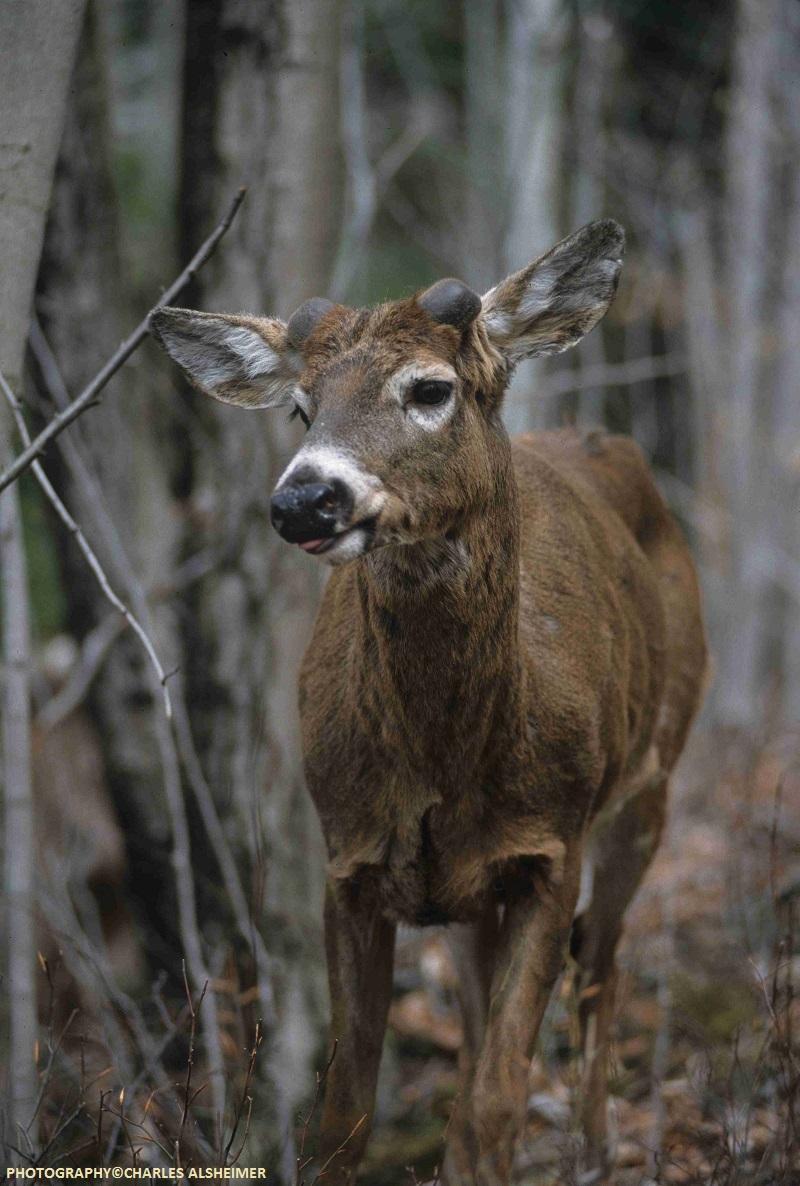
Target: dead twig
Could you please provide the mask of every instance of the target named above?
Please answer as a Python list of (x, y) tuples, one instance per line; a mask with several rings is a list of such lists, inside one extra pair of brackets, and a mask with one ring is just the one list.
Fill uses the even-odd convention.
[[(181, 1119), (176, 1148), (179, 1154), (186, 1123), (193, 1097), (191, 1093), (191, 1084), (194, 1061), (196, 1033), (197, 1015), (187, 977), (185, 960), (182, 960), (182, 971), (184, 987), (189, 1010), (190, 1022), (189, 1049), (187, 1059), (187, 1068)], [(198, 1002), (198, 1006), (202, 1004), (208, 987), (208, 980), (206, 980), (201, 990)]]
[(79, 1011), (78, 1009), (73, 1009), (54, 1044), (50, 1045), (48, 1062), (42, 1077), (35, 1107), (26, 1131), (30, 1131), (38, 1115), (44, 1099), (45, 1094), (51, 1078), (55, 1060), (63, 1042)]
[[(302, 1176), (303, 1170), (313, 1161), (313, 1156), (305, 1156), (305, 1148), (309, 1126), (316, 1112), (325, 1083), (336, 1056), (339, 1042), (334, 1039), (331, 1055), (322, 1071), (316, 1073), (315, 1091), (310, 1110), (303, 1124), (296, 1168), (295, 1186), (305, 1186), (305, 1180)], [(316, 1186), (325, 1177), (330, 1166), (346, 1149), (352, 1139), (368, 1120), (366, 1112), (360, 1118), (343, 1142), (334, 1150), (321, 1166), (311, 1185)]]
[(302, 1127), (300, 1145), (297, 1158), (295, 1186), (304, 1186), (301, 1175), (303, 1171), (313, 1158), (304, 1156), (309, 1127), (318, 1107), (321, 1094), (337, 1053), (338, 1045), (338, 1039), (334, 1039), (331, 1054), (326, 1065), (321, 1072), (317, 1070), (315, 1080), (315, 1090), (311, 1107)]
[[(165, 711), (168, 718), (172, 718), (172, 707), (167, 684), (167, 676), (159, 660), (152, 642), (142, 626), (113, 590), (103, 568), (85, 536), (52, 485), (39, 462), (33, 459), (32, 464), (33, 472), (43, 492), (55, 511), (77, 543), (107, 600), (122, 616), (140, 641), (157, 676), (163, 693)], [(24, 442), (31, 442), (24, 418), (22, 407), (1, 372), (0, 374), (0, 388), (12, 411), (20, 435)]]
[(230, 1164), (235, 1165), (243, 1152), (249, 1131), (250, 1118), (252, 1106), (252, 1097), (249, 1092), (255, 1068), (256, 1059), (263, 1039), (262, 1028), (262, 1022), (258, 1020), (255, 1027), (254, 1042), (250, 1051), (249, 1060), (241, 1097), (234, 1114), (234, 1121), (228, 1141), (222, 1153), (221, 1163), (223, 1167), (228, 1165), (228, 1160), (243, 1112), (247, 1109), (247, 1114), (242, 1142), (238, 1151)]
[[(100, 392), (147, 336), (149, 324), (148, 314), (79, 395), (50, 421), (34, 440), (25, 442), (26, 447), (0, 476), (0, 492), (22, 474), (42, 453), (46, 445), (95, 402)], [(211, 256), (232, 223), (247, 192), (242, 187), (232, 201), (224, 217), (184, 270), (156, 303), (155, 308), (170, 303), (194, 277)]]
[[(135, 1121), (121, 1111), (116, 1111), (103, 1102), (98, 1117), (98, 1127), (100, 1122), (100, 1117), (103, 1112), (115, 1118), (126, 1131), (126, 1136), (130, 1143), (130, 1138), (126, 1126), (130, 1126), (142, 1132), (145, 1143), (151, 1144), (158, 1148), (171, 1162), (173, 1158), (173, 1153), (167, 1146), (163, 1144), (149, 1131), (144, 1124)], [(181, 1164), (178, 1159), (177, 1165)]]
[(350, 1142), (356, 1134), (364, 1125), (367, 1119), (366, 1112), (356, 1123), (351, 1131), (345, 1139), (324, 1162), (319, 1172), (313, 1180), (312, 1186), (316, 1186), (326, 1174), (328, 1169), (335, 1159), (345, 1151)]

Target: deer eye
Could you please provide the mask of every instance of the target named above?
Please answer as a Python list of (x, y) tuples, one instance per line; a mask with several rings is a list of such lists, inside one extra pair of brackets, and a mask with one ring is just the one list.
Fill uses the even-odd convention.
[(440, 380), (421, 380), (413, 385), (411, 395), (414, 403), (429, 406), (441, 405), (449, 398), (452, 388), (450, 383)]

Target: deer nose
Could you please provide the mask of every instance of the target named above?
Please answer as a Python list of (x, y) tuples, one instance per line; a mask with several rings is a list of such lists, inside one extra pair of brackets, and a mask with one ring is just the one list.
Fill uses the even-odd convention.
[(284, 485), (275, 491), (271, 499), (271, 520), (274, 527), (285, 540), (292, 543), (305, 543), (313, 540), (329, 538), (334, 534), (351, 509), (352, 499), (343, 484), (314, 481), (304, 481)]

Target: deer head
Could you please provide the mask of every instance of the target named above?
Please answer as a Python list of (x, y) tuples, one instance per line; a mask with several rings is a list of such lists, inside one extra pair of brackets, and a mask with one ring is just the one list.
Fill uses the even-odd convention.
[(451, 534), (490, 499), (495, 465), (509, 447), (498, 413), (512, 368), (523, 358), (559, 353), (573, 345), (599, 322), (613, 299), (622, 260), (625, 233), (611, 220), (589, 224), (480, 297), (457, 279), (442, 280), (417, 296), (368, 310), (352, 309), (317, 297), (303, 304), (286, 323), (273, 318), (216, 314), (161, 307), (150, 316), (153, 333), (196, 388), (219, 400), (255, 410), (285, 405), (306, 424), (307, 438), (276, 485), (271, 504), (273, 525), (285, 539), (332, 564), (341, 564), (387, 544), (410, 544)]

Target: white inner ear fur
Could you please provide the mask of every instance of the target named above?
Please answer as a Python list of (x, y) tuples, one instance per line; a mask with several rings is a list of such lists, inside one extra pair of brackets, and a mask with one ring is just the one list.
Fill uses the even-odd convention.
[[(621, 259), (601, 258), (591, 261), (585, 286), (577, 285), (571, 290), (561, 283), (564, 277), (563, 261), (558, 256), (553, 261), (540, 264), (532, 270), (521, 293), (506, 290), (515, 277), (509, 277), (486, 292), (482, 298), (482, 317), (487, 333), (513, 363), (530, 355), (530, 341), (536, 337), (536, 320), (547, 314), (557, 299), (559, 314), (565, 316), (595, 307), (603, 312), (608, 306), (614, 291), (609, 292), (608, 300), (592, 300), (592, 289), (596, 289), (598, 278), (603, 277), (611, 284), (621, 264)], [(537, 343), (535, 353), (548, 354), (565, 350), (575, 342), (551, 343), (544, 340)]]
[[(385, 385), (386, 394), (402, 407), (411, 421), (428, 431), (434, 431), (444, 426), (451, 418), (455, 409), (455, 392), (458, 382), (456, 372), (445, 362), (428, 362), (420, 360), (402, 366), (390, 376)], [(449, 382), (453, 388), (450, 396), (443, 404), (429, 406), (414, 403), (410, 396), (410, 389), (417, 383), (424, 380)]]
[(245, 326), (233, 325), (222, 319), (203, 318), (173, 327), (168, 326), (162, 331), (170, 356), (213, 396), (225, 384), (232, 382), (252, 384), (253, 390), (250, 397), (240, 400), (252, 408), (273, 407), (290, 400), (295, 385), (293, 373), (298, 365), (292, 351), (279, 352), (272, 348), (259, 333)]
[[(482, 297), (483, 319), (489, 336), (505, 338), (518, 332), (529, 322), (546, 313), (552, 302), (554, 290), (561, 274), (556, 268), (543, 266), (533, 272), (515, 308), (504, 302), (502, 290), (505, 282), (496, 285)], [(576, 308), (580, 307), (581, 301), (579, 297), (572, 303)]]

